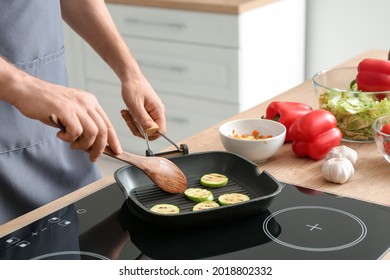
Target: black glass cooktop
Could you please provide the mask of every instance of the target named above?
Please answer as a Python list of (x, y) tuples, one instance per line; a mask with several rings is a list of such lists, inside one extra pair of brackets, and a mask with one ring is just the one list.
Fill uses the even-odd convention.
[[(273, 201), (266, 212), (235, 221), (201, 227), (174, 229), (153, 225), (141, 217), (127, 204), (119, 187), (114, 184), (81, 200), (74, 204), (48, 216), (37, 222), (0, 239), (0, 259), (108, 259), (112, 258), (125, 259), (149, 258), (154, 259), (285, 259), (350, 259), (380, 259), (390, 248), (390, 207), (333, 195), (304, 188), (286, 185)], [(129, 242), (127, 233), (122, 230), (127, 229), (131, 237)], [(118, 216), (121, 222), (119, 227)]]

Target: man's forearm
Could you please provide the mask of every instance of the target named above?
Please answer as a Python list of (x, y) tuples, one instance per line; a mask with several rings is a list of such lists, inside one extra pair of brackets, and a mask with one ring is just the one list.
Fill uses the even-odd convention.
[(119, 33), (103, 0), (61, 0), (62, 16), (66, 23), (94, 48), (94, 49), (113, 70), (123, 82), (127, 77), (135, 76), (131, 73), (137, 73), (139, 69), (126, 44)]
[(13, 106), (16, 102), (17, 96), (23, 93), (24, 85), (23, 87), (24, 82), (28, 76), (28, 75), (18, 69), (9, 62), (5, 58), (0, 56), (0, 100), (1, 100)]
[[(61, 0), (62, 16), (65, 21), (85, 40), (89, 43), (114, 71), (121, 81), (121, 96), (128, 110), (127, 114), (122, 115), (131, 131), (135, 135), (141, 135), (134, 122), (135, 117), (143, 128), (147, 129), (153, 127), (157, 124), (161, 133), (165, 133), (166, 129), (165, 114), (165, 108), (161, 100), (149, 82), (144, 75), (117, 29), (103, 0)], [(148, 139), (152, 140), (158, 138), (159, 134), (154, 135)]]

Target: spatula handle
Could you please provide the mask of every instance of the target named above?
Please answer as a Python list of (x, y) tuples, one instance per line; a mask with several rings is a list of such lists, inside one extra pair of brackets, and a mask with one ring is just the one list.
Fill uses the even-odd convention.
[[(104, 154), (113, 158), (120, 160), (129, 164), (133, 164), (135, 157), (138, 157), (135, 155), (133, 155), (123, 151), (122, 154), (115, 154), (109, 146), (106, 146), (104, 150)], [(137, 165), (140, 165), (138, 162)]]

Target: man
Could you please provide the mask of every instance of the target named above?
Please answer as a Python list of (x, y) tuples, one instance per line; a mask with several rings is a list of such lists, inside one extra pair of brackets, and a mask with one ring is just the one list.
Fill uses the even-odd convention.
[[(93, 162), (97, 160), (107, 144), (118, 154), (123, 151), (110, 121), (92, 93), (66, 86), (67, 81), (65, 67), (62, 27), (62, 19), (93, 47), (115, 72), (122, 84), (122, 100), (130, 112), (122, 115), (133, 134), (139, 135), (132, 116), (138, 120), (143, 128), (149, 128), (156, 124), (164, 134), (166, 128), (163, 104), (142, 73), (115, 26), (103, 0), (2, 0), (0, 4), (0, 224), (6, 222), (91, 182), (99, 178), (99, 174)], [(65, 127), (65, 131), (60, 131), (48, 119), (54, 113)]]

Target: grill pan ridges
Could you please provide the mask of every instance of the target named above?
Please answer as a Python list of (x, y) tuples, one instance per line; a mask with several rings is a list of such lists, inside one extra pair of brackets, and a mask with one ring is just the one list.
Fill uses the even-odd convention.
[[(180, 208), (180, 213), (191, 212), (193, 207), (196, 203), (189, 200), (184, 194), (180, 194), (172, 195), (165, 192), (155, 187), (152, 187), (148, 189), (142, 188), (133, 190), (132, 195), (147, 209), (149, 209), (156, 204), (166, 203), (170, 204), (174, 204)], [(219, 195), (230, 193), (240, 193), (248, 195), (249, 197), (253, 197), (254, 195), (246, 190), (230, 179), (226, 186), (217, 188), (207, 187), (202, 186), (199, 182), (199, 178), (196, 177), (188, 180), (188, 188), (203, 188), (208, 190), (212, 192), (214, 197), (214, 201), (217, 201)]]
[[(190, 227), (198, 225), (205, 225), (211, 223), (232, 221), (241, 217), (260, 213), (266, 210), (271, 203), (275, 195), (279, 193), (283, 185), (276, 180), (266, 171), (259, 173), (258, 169), (256, 164), (232, 153), (216, 151), (218, 152), (211, 152), (197, 153), (170, 158), (183, 172), (186, 176), (188, 181), (188, 187), (201, 187), (212, 191), (215, 201), (220, 194), (235, 192), (247, 194), (251, 199), (242, 203), (194, 212), (192, 209), (195, 203), (186, 198), (184, 194), (172, 194), (166, 193), (155, 186), (144, 173), (131, 165), (123, 167), (115, 172), (115, 178), (127, 198), (128, 202), (138, 215), (147, 221), (169, 227)], [(220, 173), (225, 175), (230, 179), (226, 186), (219, 188), (202, 187), (199, 182), (202, 175), (209, 173)], [(152, 206), (160, 203), (169, 203), (177, 205), (181, 210), (179, 214), (171, 215), (163, 215), (149, 211)]]

